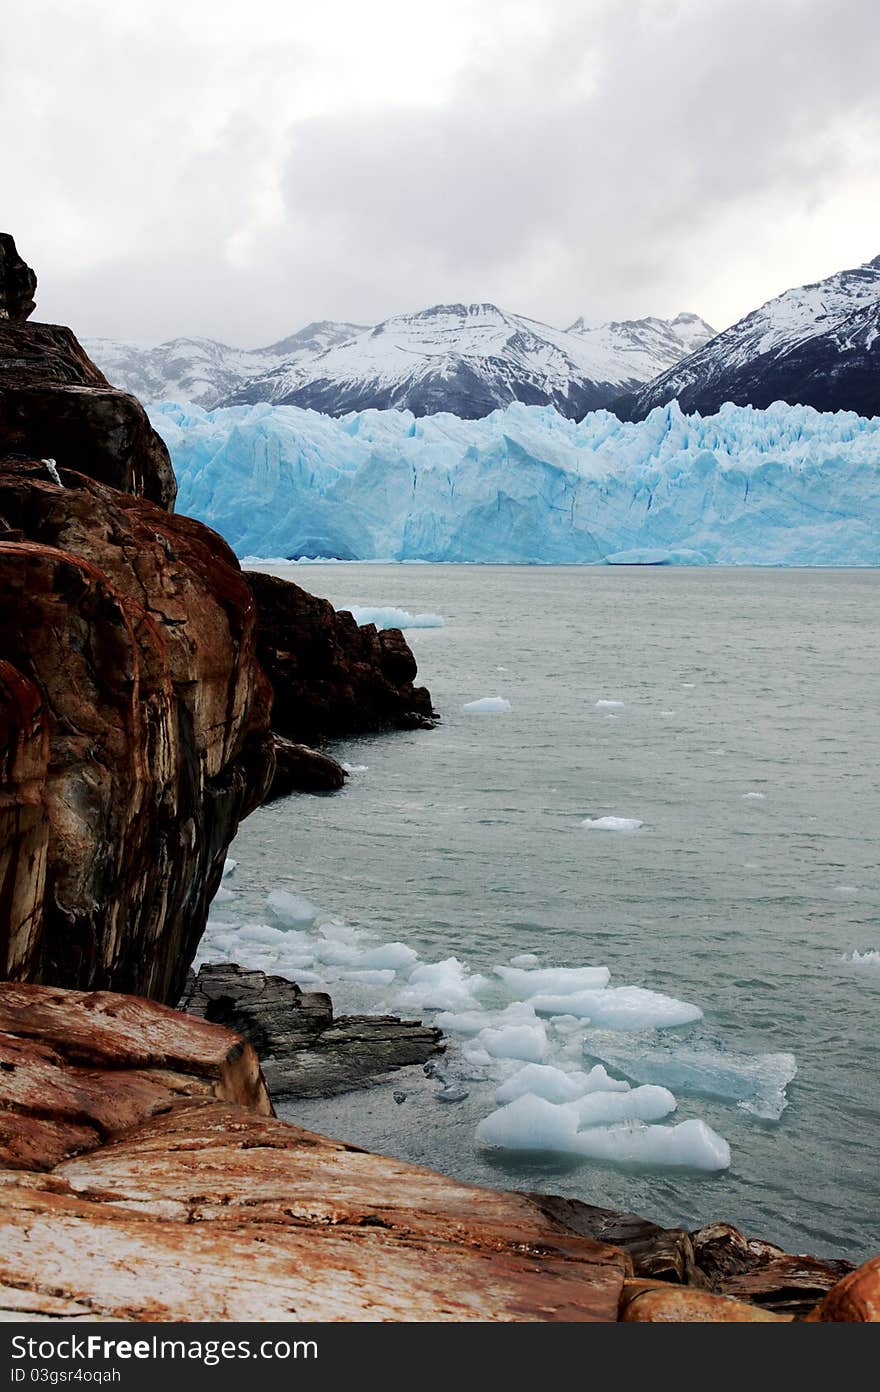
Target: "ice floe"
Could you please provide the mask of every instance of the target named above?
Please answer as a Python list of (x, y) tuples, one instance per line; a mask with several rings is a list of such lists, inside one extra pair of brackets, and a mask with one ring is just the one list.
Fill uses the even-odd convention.
[(500, 696), (487, 696), (464, 704), (462, 708), (466, 713), (506, 713), (512, 709), (510, 701)]
[(494, 971), (511, 993), (524, 999), (542, 993), (554, 993), (561, 996), (581, 991), (606, 987), (610, 979), (610, 971), (606, 966), (569, 968), (563, 967), (530, 969), (513, 966), (495, 966)]
[(587, 1034), (583, 1045), (586, 1057), (601, 1059), (604, 1064), (636, 1083), (665, 1085), (681, 1095), (711, 1098), (733, 1102), (741, 1109), (765, 1120), (779, 1120), (787, 1104), (786, 1089), (797, 1073), (795, 1056), (789, 1052), (748, 1054), (727, 1049), (710, 1041), (682, 1041), (648, 1035), (630, 1036), (599, 1031)]
[(621, 832), (635, 832), (643, 826), (643, 822), (639, 819), (627, 818), (613, 815), (609, 815), (593, 819), (588, 818), (581, 821), (581, 826), (587, 829)]
[(880, 950), (869, 949), (863, 952), (855, 950), (844, 956), (843, 960), (853, 966), (864, 969), (880, 971)]
[(614, 699), (600, 699), (595, 702), (594, 708), (598, 710), (620, 710), (625, 708), (625, 704), (622, 700)]
[(392, 629), (439, 628), (444, 626), (444, 620), (441, 615), (434, 613), (420, 613), (414, 614), (404, 609), (391, 606), (383, 607), (370, 607), (345, 605), (338, 607), (340, 611), (351, 613), (359, 626), (374, 624), (379, 630)]

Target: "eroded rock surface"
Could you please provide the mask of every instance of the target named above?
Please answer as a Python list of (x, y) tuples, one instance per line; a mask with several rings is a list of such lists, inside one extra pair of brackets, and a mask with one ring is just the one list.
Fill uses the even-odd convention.
[(330, 996), (322, 992), (305, 992), (285, 978), (229, 964), (203, 964), (197, 976), (191, 973), (181, 1005), (190, 1013), (236, 1030), (251, 1042), (262, 1061), (264, 1075), (273, 1098), (324, 1097), (370, 1085), (399, 1067), (422, 1063), (443, 1049), (441, 1030), (393, 1016), (344, 1016), (334, 1019)]
[[(18, 848), (9, 871), (19, 883), (0, 922), (0, 968), (6, 976), (74, 986), (131, 991), (176, 1001), (221, 877), (225, 853), (241, 818), (261, 802), (273, 768), (268, 733), (271, 692), (255, 657), (255, 605), (232, 552), (209, 528), (62, 468), (58, 485), (39, 461), (0, 460), (0, 514), (19, 541), (0, 541), (0, 657), (18, 672), (45, 711), (49, 759), (41, 783), (31, 767), (27, 794), (17, 794)], [(7, 674), (7, 726), (19, 724)]]

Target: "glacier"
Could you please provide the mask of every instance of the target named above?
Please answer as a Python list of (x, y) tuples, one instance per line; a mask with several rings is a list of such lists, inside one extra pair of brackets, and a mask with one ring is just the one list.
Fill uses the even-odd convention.
[(253, 405), (210, 410), (166, 401), (150, 408), (151, 420), (168, 445), (179, 481), (178, 508), (220, 531), (240, 556), (366, 560), (557, 564), (873, 566), (880, 563), (880, 419), (777, 403), (765, 409), (725, 405), (714, 416), (685, 415), (676, 403), (656, 408), (641, 422), (624, 422), (602, 409), (573, 422), (551, 408), (513, 404), (476, 421), (445, 414), (415, 418), (409, 411), (371, 409), (336, 418), (293, 406)]

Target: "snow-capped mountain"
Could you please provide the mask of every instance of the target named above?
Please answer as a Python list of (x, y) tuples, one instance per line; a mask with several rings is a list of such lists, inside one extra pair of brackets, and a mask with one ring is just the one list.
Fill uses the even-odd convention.
[(246, 351), (205, 340), (180, 339), (148, 349), (101, 339), (87, 342), (87, 349), (110, 380), (148, 401), (187, 400), (206, 407), (267, 402), (296, 405), (335, 415), (370, 408), (405, 408), (420, 416), (446, 411), (472, 420), (513, 401), (554, 406), (564, 415), (576, 419), (649, 381), (714, 333), (697, 315), (683, 314), (670, 322), (655, 318), (591, 325), (580, 319), (566, 331), (506, 312), (490, 304), (455, 304), (395, 316), (372, 328), (332, 322), (316, 324), (264, 349)]
[(727, 405), (712, 417), (685, 416), (676, 404), (657, 409), (643, 422), (623, 422), (609, 411), (593, 412), (577, 423), (550, 409), (514, 404), (477, 421), (444, 414), (417, 419), (409, 412), (371, 410), (339, 420), (295, 407), (258, 404), (206, 412), (191, 405), (153, 407), (150, 419), (169, 446), (179, 483), (178, 507), (220, 531), (241, 556), (533, 563), (880, 565), (880, 421), (778, 403), (766, 411)]
[(210, 408), (231, 395), (252, 378), (260, 377), (270, 381), (273, 372), (282, 370), (321, 353), (361, 331), (360, 325), (322, 321), (308, 325), (297, 333), (265, 348), (254, 350), (242, 350), (210, 339), (182, 337), (155, 345), (141, 345), (100, 338), (83, 340), (86, 350), (110, 381), (146, 402), (167, 399), (186, 400)]
[(666, 371), (648, 385), (614, 403), (614, 410), (625, 419), (642, 419), (656, 407), (677, 399), (684, 411), (711, 415), (725, 402), (765, 407), (777, 400), (809, 405), (821, 410), (854, 410), (865, 416), (880, 415), (880, 255), (860, 267), (838, 273), (818, 283), (789, 290), (762, 306)]

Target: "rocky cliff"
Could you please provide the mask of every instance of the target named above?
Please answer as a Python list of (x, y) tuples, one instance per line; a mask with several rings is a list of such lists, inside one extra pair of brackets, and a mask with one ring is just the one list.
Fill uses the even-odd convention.
[(176, 488), (167, 452), (135, 399), (110, 387), (66, 328), (26, 322), (29, 298), (14, 290), (23, 280), (8, 238), (2, 252), (15, 273), (0, 297), (8, 312), (0, 326), (0, 756), (5, 764), (0, 806), (0, 976), (89, 988), (117, 988), (172, 1001), (178, 998), (239, 820), (261, 802), (274, 766), (268, 730), (272, 691), (256, 657), (256, 602), (232, 552), (211, 529), (170, 512)]

